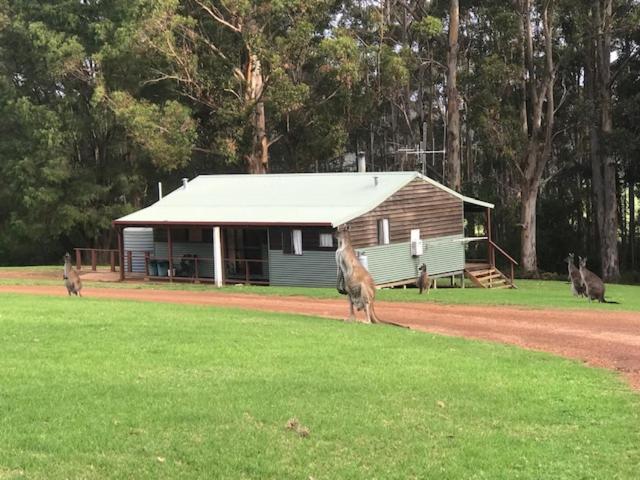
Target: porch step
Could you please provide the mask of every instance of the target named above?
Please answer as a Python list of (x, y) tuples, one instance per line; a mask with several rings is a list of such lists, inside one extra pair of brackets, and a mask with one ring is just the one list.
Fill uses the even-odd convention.
[(495, 289), (514, 288), (514, 286), (506, 276), (499, 270), (497, 268), (482, 264), (471, 264), (465, 267), (465, 276), (471, 280), (475, 285), (481, 288), (491, 288)]

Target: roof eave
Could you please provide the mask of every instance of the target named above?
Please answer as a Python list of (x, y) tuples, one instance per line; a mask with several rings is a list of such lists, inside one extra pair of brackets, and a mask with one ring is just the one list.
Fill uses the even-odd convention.
[(475, 199), (470, 197), (462, 196), (462, 200), (466, 203), (468, 203), (476, 205), (487, 208), (494, 209), (495, 205), (491, 203)]
[(273, 226), (290, 226), (313, 227), (332, 227), (332, 222), (231, 222), (225, 221), (223, 222), (209, 221), (132, 221), (114, 220), (111, 225), (124, 227), (131, 226), (147, 226), (151, 227), (156, 226), (187, 226), (191, 227), (200, 226), (247, 226), (251, 227), (258, 226), (264, 227)]

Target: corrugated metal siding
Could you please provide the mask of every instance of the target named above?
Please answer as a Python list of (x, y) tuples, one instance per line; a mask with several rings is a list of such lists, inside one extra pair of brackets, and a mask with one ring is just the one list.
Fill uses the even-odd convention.
[(299, 255), (283, 254), (283, 252), (278, 250), (269, 250), (269, 257), (270, 279), (270, 285), (295, 286), (322, 287), (336, 287), (336, 271), (335, 252), (317, 251), (303, 251), (303, 255)]
[(123, 234), (123, 241), (125, 254), (124, 258), (125, 268), (126, 272), (129, 268), (127, 251), (132, 251), (132, 272), (141, 273), (145, 272), (145, 252), (152, 253), (154, 249), (153, 232), (152, 228), (129, 227), (124, 229)]
[[(425, 240), (423, 256), (411, 257), (410, 242), (406, 242), (381, 246), (376, 246), (355, 250), (366, 253), (368, 260), (368, 268), (377, 284), (397, 282), (417, 277), (419, 264), (426, 263), (429, 275), (435, 276), (446, 273), (463, 271), (464, 267), (464, 247), (462, 242), (455, 240), (462, 239), (462, 234)], [(284, 254), (278, 250), (269, 250), (270, 266), (270, 284), (288, 286), (331, 287), (336, 286), (336, 265), (334, 252), (304, 251), (302, 256)]]
[(426, 263), (428, 274), (433, 276), (445, 273), (461, 271), (464, 269), (464, 246), (462, 242), (454, 240), (463, 238), (462, 234), (423, 240), (424, 250), (423, 256), (415, 257), (411, 256), (410, 242), (406, 242), (387, 245), (356, 249), (359, 252), (365, 252), (368, 260), (368, 268), (377, 285), (401, 281), (417, 277), (419, 264)]
[[(173, 249), (174, 266), (177, 266), (182, 256), (188, 254), (198, 256), (198, 276), (206, 278), (214, 278), (213, 251), (213, 245), (210, 243), (195, 243), (173, 242)], [(164, 242), (155, 242), (154, 248), (156, 257), (160, 259), (167, 259), (169, 254), (168, 251), (168, 243)]]

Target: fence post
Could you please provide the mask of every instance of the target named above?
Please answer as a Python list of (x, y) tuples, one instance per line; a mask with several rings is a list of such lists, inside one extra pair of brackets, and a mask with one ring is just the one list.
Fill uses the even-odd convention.
[(147, 251), (145, 251), (145, 277), (149, 277), (149, 252)]
[(248, 260), (245, 259), (245, 274), (246, 284), (249, 284), (250, 279), (249, 268), (249, 264)]
[(81, 253), (80, 249), (76, 248), (75, 250), (76, 256), (76, 268), (77, 270), (81, 270)]
[(91, 261), (92, 271), (96, 271), (97, 267), (97, 253), (95, 249), (91, 249)]
[(198, 263), (198, 259), (197, 254), (194, 258), (195, 262), (195, 275), (196, 283), (199, 283), (199, 278)]
[(128, 267), (127, 269), (129, 273), (132, 273), (132, 252), (133, 251), (129, 250), (127, 252), (127, 257)]
[(111, 272), (115, 272), (115, 251), (111, 250), (113, 251), (110, 251), (110, 270)]

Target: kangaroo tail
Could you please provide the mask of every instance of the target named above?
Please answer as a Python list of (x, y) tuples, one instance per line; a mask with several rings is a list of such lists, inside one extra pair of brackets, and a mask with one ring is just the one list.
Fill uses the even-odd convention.
[(373, 302), (370, 307), (370, 310), (373, 323), (380, 323), (384, 324), (391, 325), (402, 328), (409, 328), (408, 326), (393, 322), (389, 321), (381, 320), (377, 315), (374, 309)]
[(611, 301), (607, 300), (603, 297), (603, 303), (614, 304), (619, 304), (619, 302), (615, 301)]

